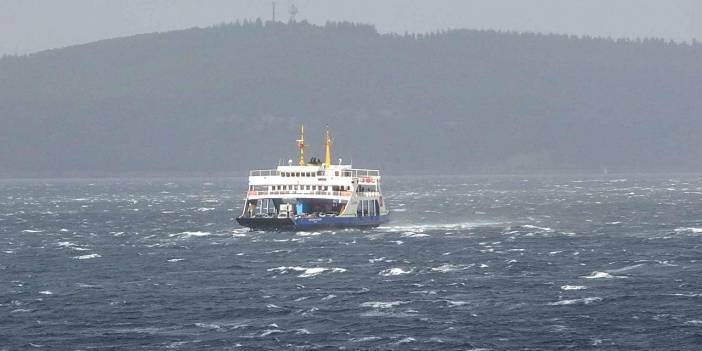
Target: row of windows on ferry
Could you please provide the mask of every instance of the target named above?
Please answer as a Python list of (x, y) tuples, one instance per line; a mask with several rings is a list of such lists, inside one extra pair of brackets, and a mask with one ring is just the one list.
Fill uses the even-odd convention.
[[(316, 172), (280, 172), (280, 176), (283, 177), (308, 177), (325, 176), (324, 171), (318, 171)], [(341, 173), (341, 176), (346, 177), (351, 177), (353, 173), (349, 170), (350, 171), (342, 171), (340, 174), (340, 171), (336, 171), (335, 170), (334, 175), (338, 177)]]
[(271, 186), (263, 185), (250, 185), (249, 188), (250, 191), (282, 191), (299, 190), (322, 191), (329, 191), (331, 188), (331, 191), (350, 191), (352, 187), (347, 186), (307, 185), (275, 185)]

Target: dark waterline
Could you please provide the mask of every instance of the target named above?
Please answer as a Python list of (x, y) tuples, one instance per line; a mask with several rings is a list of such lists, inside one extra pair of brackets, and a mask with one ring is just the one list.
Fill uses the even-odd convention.
[(618, 177), (586, 176), (522, 177), (387, 177), (384, 187), (393, 222), (378, 229), (292, 233), (249, 232), (235, 225), (233, 219), (240, 211), (245, 179), (25, 181), (0, 180), (0, 349), (182, 349), (379, 349), (512, 350), (516, 349), (697, 350), (702, 341), (702, 176), (668, 175)]

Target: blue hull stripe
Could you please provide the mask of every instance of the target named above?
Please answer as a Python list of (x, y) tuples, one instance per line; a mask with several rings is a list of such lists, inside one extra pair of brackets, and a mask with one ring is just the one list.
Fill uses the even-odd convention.
[(328, 228), (333, 227), (337, 228), (348, 227), (373, 227), (385, 223), (389, 220), (389, 215), (383, 215), (381, 216), (347, 217), (329, 217), (307, 218), (298, 218), (294, 219), (295, 229), (299, 230), (321, 228)]

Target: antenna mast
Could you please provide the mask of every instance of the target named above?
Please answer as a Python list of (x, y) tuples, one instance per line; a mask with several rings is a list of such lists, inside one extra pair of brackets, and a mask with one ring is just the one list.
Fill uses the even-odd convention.
[(331, 154), (331, 148), (332, 142), (329, 129), (327, 125), (325, 132), (325, 168), (330, 168), (332, 155)]
[(299, 152), (299, 163), (300, 167), (305, 165), (304, 146), (304, 126), (305, 125), (301, 124), (300, 131), (300, 139), (297, 140), (298, 144)]
[(276, 2), (274, 2), (276, 1), (272, 2), (272, 22), (275, 22), (276, 20)]

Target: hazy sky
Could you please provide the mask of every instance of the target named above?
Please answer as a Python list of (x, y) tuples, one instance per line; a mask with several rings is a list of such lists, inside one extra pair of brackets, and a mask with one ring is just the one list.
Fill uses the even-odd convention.
[[(279, 19), (288, 19), (288, 7), (293, 3), (300, 9), (296, 19), (322, 24), (328, 20), (345, 20), (375, 24), (381, 32), (421, 32), (450, 28), (484, 28), (523, 31), (549, 32), (619, 37), (661, 37), (681, 41), (702, 40), (702, 1), (698, 0), (276, 0)], [(126, 35), (210, 25), (248, 18), (271, 19), (272, 0), (5, 0), (0, 0), (0, 54), (19, 54)]]

